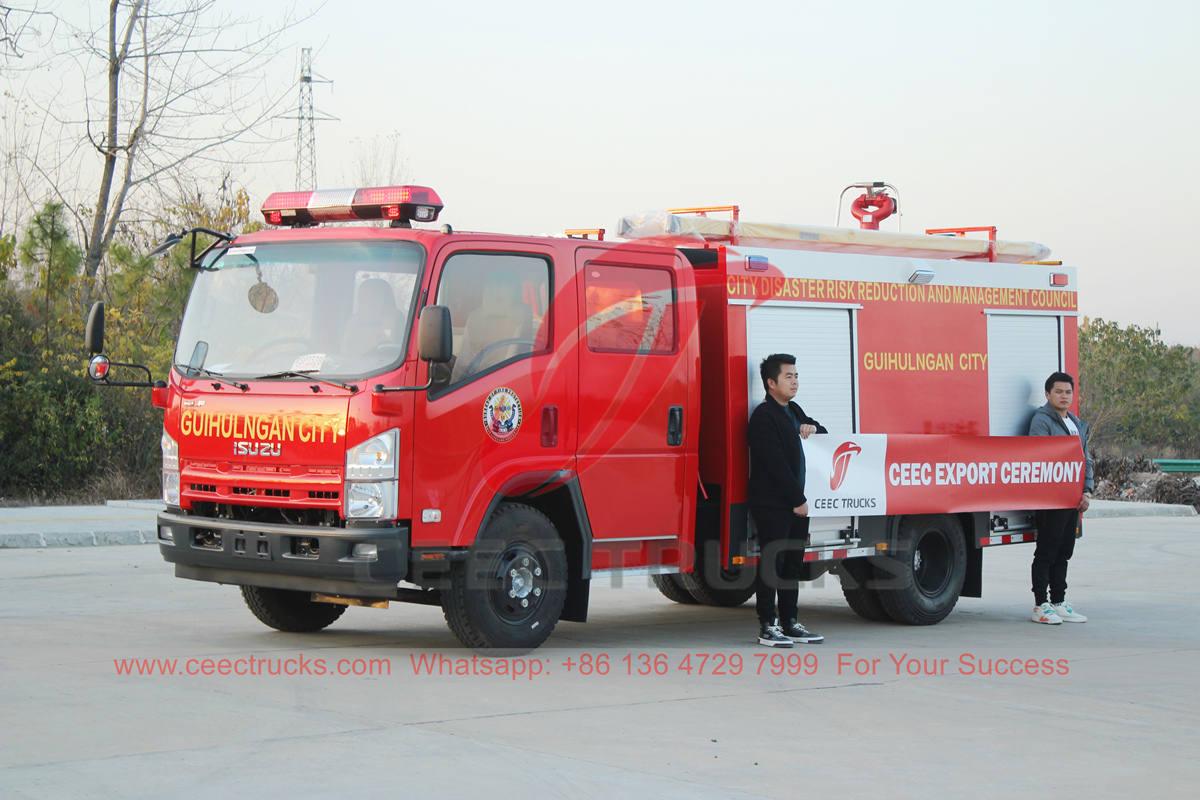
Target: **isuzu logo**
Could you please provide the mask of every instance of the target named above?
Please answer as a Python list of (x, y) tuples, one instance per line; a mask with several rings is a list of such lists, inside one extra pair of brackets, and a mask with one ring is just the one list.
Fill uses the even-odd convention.
[(833, 455), (830, 479), (830, 489), (835, 492), (843, 483), (847, 474), (850, 460), (855, 455), (861, 452), (861, 448), (856, 443), (847, 441), (838, 446)]
[(234, 455), (245, 456), (279, 457), (281, 454), (281, 444), (277, 442), (253, 441), (234, 441), (233, 448)]

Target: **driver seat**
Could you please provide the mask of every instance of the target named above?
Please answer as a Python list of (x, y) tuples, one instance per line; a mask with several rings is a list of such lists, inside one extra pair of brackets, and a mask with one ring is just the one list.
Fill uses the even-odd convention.
[[(533, 327), (533, 312), (531, 306), (498, 292), (470, 314), (464, 327), (461, 351), (456, 357), (451, 381), (456, 383), (472, 374), (484, 371), (493, 366), (513, 357), (532, 351)], [(512, 339), (525, 340), (489, 348), (490, 344)], [(472, 364), (482, 353), (484, 357), (477, 363)]]
[(370, 278), (363, 281), (358, 288), (355, 310), (346, 327), (342, 343), (343, 352), (353, 356), (363, 356), (371, 353), (380, 346), (394, 342), (395, 328), (399, 314), (391, 284), (382, 278)]

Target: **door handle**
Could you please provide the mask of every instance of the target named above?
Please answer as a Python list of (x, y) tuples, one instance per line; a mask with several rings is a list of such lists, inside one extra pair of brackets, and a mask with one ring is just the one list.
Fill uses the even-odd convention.
[(540, 441), (542, 447), (556, 447), (558, 443), (558, 410), (556, 405), (547, 405), (542, 408), (541, 422)]
[(683, 439), (683, 406), (671, 406), (668, 411), (667, 442), (668, 446), (678, 446), (682, 445)]

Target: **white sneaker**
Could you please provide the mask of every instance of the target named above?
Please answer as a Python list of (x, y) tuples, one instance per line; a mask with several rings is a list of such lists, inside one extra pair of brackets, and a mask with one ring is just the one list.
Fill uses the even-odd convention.
[(1063, 623), (1063, 619), (1055, 612), (1055, 607), (1048, 602), (1034, 608), (1033, 613), (1031, 618), (1033, 622), (1052, 625), (1059, 625)]
[(1064, 601), (1062, 604), (1053, 604), (1053, 611), (1063, 622), (1080, 623), (1087, 622), (1088, 618), (1084, 615), (1075, 612), (1073, 608), (1069, 602)]

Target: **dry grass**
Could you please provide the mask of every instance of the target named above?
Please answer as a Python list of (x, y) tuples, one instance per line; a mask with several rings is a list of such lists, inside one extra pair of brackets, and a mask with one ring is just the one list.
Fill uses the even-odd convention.
[(86, 485), (78, 489), (45, 493), (36, 492), (17, 495), (0, 496), (0, 507), (71, 505), (102, 505), (108, 500), (144, 499), (158, 497), (161, 490), (158, 475), (133, 475), (113, 468), (98, 475)]

